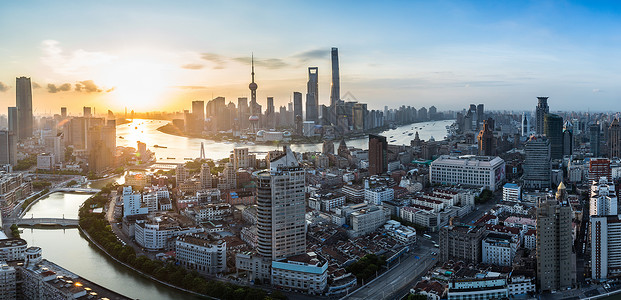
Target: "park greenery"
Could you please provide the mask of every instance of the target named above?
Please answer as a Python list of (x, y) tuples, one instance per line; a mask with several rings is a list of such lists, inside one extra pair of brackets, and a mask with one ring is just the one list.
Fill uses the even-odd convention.
[(18, 226), (16, 224), (12, 224), (10, 227), (12, 234), (13, 238), (20, 238), (20, 234)]
[(385, 256), (378, 256), (374, 254), (367, 254), (356, 262), (346, 267), (346, 271), (352, 273), (357, 279), (360, 284), (366, 281), (370, 278), (376, 275), (380, 268), (386, 264), (386, 260)]
[(492, 191), (488, 189), (484, 189), (479, 195), (475, 197), (475, 203), (478, 204), (483, 204), (487, 202), (492, 199), (493, 195), (493, 193)]
[(22, 159), (17, 161), (17, 163), (13, 169), (13, 170), (18, 171), (22, 171), (27, 170), (31, 168), (37, 164), (37, 156), (34, 154)]
[(259, 300), (272, 299), (286, 299), (281, 293), (273, 292), (270, 296), (264, 290), (236, 285), (213, 280), (207, 280), (195, 271), (189, 271), (171, 261), (165, 262), (158, 260), (152, 260), (143, 255), (137, 255), (133, 247), (120, 242), (105, 219), (105, 213), (93, 213), (93, 209), (105, 206), (108, 200), (108, 193), (117, 186), (111, 184), (95, 195), (85, 201), (79, 211), (79, 222), (81, 229), (88, 233), (95, 242), (105, 249), (108, 254), (142, 272), (167, 283), (204, 295), (221, 299), (255, 299)]
[(44, 188), (48, 188), (51, 186), (51, 182), (43, 180), (34, 180), (36, 181), (32, 181), (32, 188), (36, 190), (39, 190)]

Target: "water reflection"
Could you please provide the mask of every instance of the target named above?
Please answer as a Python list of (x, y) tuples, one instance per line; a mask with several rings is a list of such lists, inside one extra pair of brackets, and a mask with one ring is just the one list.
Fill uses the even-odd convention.
[[(218, 159), (228, 157), (232, 149), (236, 147), (246, 147), (253, 152), (265, 152), (276, 149), (276, 146), (264, 145), (249, 145), (244, 143), (220, 142), (198, 138), (181, 137), (158, 132), (157, 128), (165, 125), (169, 121), (136, 119), (133, 122), (117, 126), (117, 145), (122, 146), (136, 147), (137, 141), (145, 142), (150, 150), (155, 152), (158, 161), (169, 162), (184, 162), (184, 158), (195, 158), (199, 156), (201, 142), (204, 143), (207, 158)], [(447, 134), (446, 126), (452, 124), (454, 120), (444, 120), (419, 123), (401, 126), (395, 129), (388, 130), (382, 133), (394, 144), (409, 144), (414, 137), (414, 133), (418, 131), (421, 139), (426, 140), (433, 136), (437, 140), (443, 139)], [(313, 151), (321, 151), (322, 144), (297, 144), (291, 146), (292, 150), (300, 152)], [(364, 149), (368, 148), (368, 141), (366, 137), (347, 141), (347, 145)], [(155, 148), (154, 145), (163, 146), (167, 148)]]

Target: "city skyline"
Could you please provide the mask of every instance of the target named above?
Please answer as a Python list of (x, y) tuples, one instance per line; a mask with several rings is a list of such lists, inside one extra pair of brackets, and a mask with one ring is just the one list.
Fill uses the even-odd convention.
[[(308, 67), (319, 67), (319, 104), (330, 105), (330, 49), (337, 46), (342, 54), (339, 60), (342, 98), (349, 93), (373, 109), (406, 105), (417, 107), (436, 105), (442, 111), (471, 102), (483, 102), (492, 110), (531, 110), (530, 100), (539, 95), (549, 96), (551, 109), (605, 111), (618, 100), (616, 47), (620, 42), (615, 29), (620, 27), (618, 5), (545, 2), (533, 2), (525, 4), (471, 3), (412, 3), (392, 2), (390, 6), (365, 1), (357, 5), (331, 4), (332, 10), (317, 6), (273, 2), (260, 6), (254, 3), (205, 3), (188, 1), (183, 5), (161, 2), (146, 8), (138, 3), (89, 4), (76, 8), (70, 2), (36, 3), (32, 6), (5, 3), (0, 24), (12, 30), (6, 34), (0, 50), (0, 62), (5, 66), (0, 73), (0, 101), (4, 107), (12, 106), (15, 100), (15, 78), (23, 76), (32, 78), (34, 114), (55, 113), (58, 106), (66, 106), (74, 115), (84, 106), (92, 106), (101, 112), (106, 110), (121, 111), (126, 107), (139, 111), (180, 110), (195, 100), (207, 101), (221, 95), (233, 103), (239, 97), (249, 97), (250, 53), (255, 55), (258, 104), (264, 104), (267, 97), (274, 97), (275, 106), (287, 105), (295, 91), (306, 93), (306, 71)], [(309, 22), (292, 22), (291, 20), (312, 20), (313, 26), (306, 26)], [(329, 21), (335, 18), (343, 20), (336, 25)]]

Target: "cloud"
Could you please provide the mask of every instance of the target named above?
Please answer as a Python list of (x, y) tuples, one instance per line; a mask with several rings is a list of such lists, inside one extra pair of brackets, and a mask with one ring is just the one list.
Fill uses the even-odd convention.
[(93, 81), (94, 80), (85, 80), (75, 84), (75, 91), (79, 92), (83, 91), (88, 93), (97, 92), (102, 92), (102, 89), (99, 88)]
[(40, 60), (58, 74), (70, 75), (89, 72), (94, 67), (101, 65), (105, 65), (116, 59), (116, 57), (102, 52), (92, 52), (81, 49), (78, 49), (68, 53), (61, 48), (59, 42), (54, 40), (46, 40), (42, 42), (42, 49), (43, 55)]
[(48, 84), (47, 87), (49, 93), (54, 93), (66, 91), (70, 91), (71, 89), (71, 84), (69, 83), (63, 83), (65, 84), (58, 85), (58, 86), (54, 84)]
[(602, 91), (599, 89), (593, 89), (592, 92), (595, 93), (599, 93)]
[(108, 89), (104, 92), (109, 93), (115, 90), (115, 87)]
[(200, 64), (195, 64), (189, 63), (191, 64), (186, 64), (181, 66), (181, 68), (186, 69), (192, 70), (196, 70), (203, 69), (204, 67), (204, 65)]
[[(286, 62), (282, 59), (275, 58), (263, 59), (259, 59), (255, 58), (254, 61), (254, 65), (264, 67), (270, 69), (279, 69), (284, 68), (289, 66), (290, 64)], [(233, 58), (233, 60), (244, 64), (250, 65), (251, 63), (251, 57), (235, 57), (237, 58)]]
[(225, 66), (226, 62), (226, 58), (223, 56), (218, 54), (212, 53), (203, 53), (199, 56), (204, 60), (214, 63), (214, 69), (223, 69)]
[(4, 92), (9, 91), (7, 90), (11, 87), (7, 85), (2, 82), (0, 82), (0, 92)]
[(36, 82), (32, 82), (32, 87), (35, 89), (41, 88), (41, 85)]
[(205, 86), (176, 86), (176, 88), (185, 89), (207, 89), (207, 87)]
[(315, 49), (313, 50), (309, 50), (293, 55), (292, 57), (297, 59), (301, 62), (307, 62), (311, 60), (321, 59), (325, 59), (329, 58), (330, 51), (326, 49)]

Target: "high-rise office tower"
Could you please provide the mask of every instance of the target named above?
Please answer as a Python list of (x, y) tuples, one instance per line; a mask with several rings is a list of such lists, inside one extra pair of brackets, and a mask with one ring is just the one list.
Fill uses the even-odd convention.
[(203, 101), (197, 100), (199, 101), (192, 101), (192, 113), (195, 118), (198, 122), (204, 122), (205, 118), (205, 105), (204, 101)]
[(326, 155), (330, 154), (334, 154), (334, 142), (330, 140), (324, 140), (323, 144), (322, 145), (322, 154)]
[(61, 107), (61, 115), (62, 119), (68, 118), (67, 117), (67, 108), (65, 107)]
[(573, 124), (568, 121), (566, 121), (564, 126), (563, 127), (563, 135), (562, 139), (563, 143), (563, 155), (570, 155), (570, 157), (573, 153)]
[(609, 156), (612, 160), (612, 158), (621, 158), (621, 126), (618, 119), (614, 119), (610, 126), (608, 135), (609, 135), (608, 141), (609, 151)]
[(591, 181), (591, 188), (589, 204), (589, 216), (596, 216), (619, 215), (618, 200), (614, 182), (610, 181), (607, 176), (603, 176)]
[(375, 135), (369, 135), (369, 171), (369, 175), (377, 175), (385, 173), (387, 170), (388, 161), (387, 163), (387, 145), (388, 145), (386, 137)]
[(496, 139), (493, 133), (490, 129), (490, 125), (486, 119), (483, 124), (483, 127), (477, 136), (479, 152), (479, 155), (486, 156), (496, 156)]
[(249, 88), (251, 92), (250, 111), (250, 115), (253, 116), (257, 116), (262, 112), (256, 110), (258, 104), (256, 98), (256, 91), (258, 87), (254, 80), (254, 74), (255, 76), (254, 67), (254, 63), (253, 56), (252, 54), (251, 61), (251, 74), (252, 80), (250, 84), (249, 83)]
[(88, 118), (92, 117), (92, 112), (91, 107), (85, 107), (87, 106), (83, 107), (83, 117)]
[(33, 135), (33, 122), (32, 99), (31, 79), (26, 77), (17, 77), (16, 80), (16, 104), (18, 115), (18, 138), (21, 140), (29, 138)]
[[(484, 104), (478, 104), (476, 109), (478, 124), (480, 126), (484, 121), (485, 117), (484, 108)], [(479, 128), (481, 128), (480, 127), (476, 127)], [(492, 129), (493, 131), (493, 128)]]
[(14, 137), (18, 140), (19, 140), (19, 130), (18, 111), (17, 107), (8, 107), (8, 130), (14, 133)]
[(267, 97), (267, 102), (266, 109), (265, 113), (266, 125), (270, 127), (270, 128), (275, 126), (275, 110), (274, 101), (273, 97)]
[(551, 152), (551, 159), (562, 159), (563, 155), (563, 118), (555, 114), (546, 114), (544, 117), (544, 134), (550, 142)]
[(576, 275), (575, 260), (572, 250), (573, 246), (572, 229), (572, 210), (567, 198), (567, 193), (564, 184), (561, 182), (558, 187), (555, 199), (550, 199), (546, 198), (539, 201), (537, 211), (536, 229), (537, 245), (536, 249), (537, 253), (537, 279), (539, 282), (539, 288), (543, 291), (555, 291), (562, 290), (573, 287), (576, 283)]
[(536, 108), (536, 113), (535, 132), (539, 135), (544, 134), (544, 119), (545, 115), (549, 113), (549, 107), (547, 102), (548, 98), (549, 97), (537, 97), (538, 101), (538, 104)]
[(294, 92), (293, 95), (293, 108), (294, 118), (298, 116), (303, 116), (303, 109), (302, 94), (299, 92)]
[(17, 141), (15, 135), (12, 131), (8, 130), (0, 130), (0, 165), (4, 165), (8, 164), (14, 167), (17, 163)]
[(424, 107), (423, 107), (418, 110), (418, 121), (427, 121), (428, 119), (427, 109)]
[(367, 104), (360, 103), (356, 103), (353, 107), (352, 118), (353, 122), (352, 123), (354, 130), (359, 130), (361, 131), (366, 129), (368, 111), (367, 106)]
[(600, 126), (597, 124), (591, 124), (589, 127), (589, 141), (591, 151), (590, 151), (594, 157), (596, 157), (600, 156)]
[(319, 119), (318, 116), (319, 112), (318, 89), (318, 67), (308, 67), (308, 78), (306, 100), (306, 121), (313, 121), (317, 123)]
[(202, 163), (200, 173), (201, 189), (211, 189), (212, 187), (212, 177), (210, 165), (206, 163)]
[(332, 75), (331, 89), (330, 96), (330, 107), (334, 108), (338, 103), (340, 99), (340, 86), (339, 65), (338, 52), (338, 48), (334, 47), (331, 50)]
[(531, 130), (531, 126), (530, 113), (526, 112), (525, 111), (522, 115), (521, 128), (521, 132), (522, 136), (526, 136), (530, 135)]
[(550, 143), (548, 139), (542, 136), (532, 136), (527, 142), (525, 146), (525, 159), (523, 168), (524, 170), (524, 187), (528, 189), (541, 189), (550, 187), (551, 179), (551, 154)]
[(306, 248), (305, 201), (305, 172), (289, 147), (285, 146), (283, 151), (272, 152), (269, 156), (269, 169), (256, 173), (257, 179), (257, 251), (262, 257), (273, 260), (279, 260), (287, 257), (304, 253)]
[(248, 103), (248, 99), (245, 97), (240, 97), (239, 99), (238, 97), (237, 109), (237, 113), (238, 113), (237, 117), (240, 128), (244, 128), (244, 129), (249, 127), (249, 123), (248, 119), (250, 115), (249, 112)]

